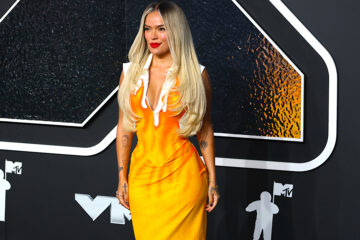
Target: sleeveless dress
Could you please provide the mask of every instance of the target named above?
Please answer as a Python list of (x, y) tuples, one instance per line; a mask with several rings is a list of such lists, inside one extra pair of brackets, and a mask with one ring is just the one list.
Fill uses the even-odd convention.
[[(130, 210), (135, 238), (139, 240), (201, 240), (206, 239), (207, 218), (206, 206), (208, 186), (208, 172), (205, 165), (194, 146), (188, 138), (181, 137), (175, 130), (181, 127), (179, 120), (183, 113), (173, 117), (175, 113), (167, 109), (167, 103), (179, 97), (176, 91), (169, 93), (170, 88), (179, 84), (178, 79), (170, 79), (167, 75), (155, 110), (151, 108), (146, 96), (149, 79), (148, 69), (152, 59), (152, 54), (150, 54), (144, 67), (148, 71), (139, 78), (137, 86), (130, 95), (131, 109), (142, 118), (136, 125), (138, 142), (131, 155), (131, 159), (128, 178)], [(124, 75), (130, 64), (130, 63), (123, 63)], [(201, 72), (205, 67), (199, 64)]]

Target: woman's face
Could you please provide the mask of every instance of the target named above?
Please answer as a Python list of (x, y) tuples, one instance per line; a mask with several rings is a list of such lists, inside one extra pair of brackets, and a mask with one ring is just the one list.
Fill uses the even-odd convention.
[(160, 56), (168, 54), (170, 51), (167, 40), (166, 30), (164, 24), (163, 20), (159, 12), (157, 11), (153, 11), (147, 15), (145, 19), (144, 32), (145, 38), (147, 42), (147, 46), (151, 53)]

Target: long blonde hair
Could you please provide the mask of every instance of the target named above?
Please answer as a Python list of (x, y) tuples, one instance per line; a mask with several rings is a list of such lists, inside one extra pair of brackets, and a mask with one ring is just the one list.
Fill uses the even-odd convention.
[(130, 105), (130, 91), (136, 86), (138, 78), (143, 72), (143, 68), (150, 53), (147, 47), (144, 35), (144, 25), (146, 16), (151, 12), (158, 10), (163, 19), (167, 35), (167, 39), (173, 62), (174, 67), (172, 73), (169, 77), (172, 78), (180, 77), (179, 86), (170, 91), (178, 91), (179, 95), (179, 99), (176, 103), (168, 105), (170, 110), (179, 113), (184, 109), (186, 110), (184, 114), (179, 121), (181, 126), (178, 131), (181, 136), (186, 137), (193, 135), (200, 130), (205, 113), (206, 107), (206, 95), (197, 57), (194, 46), (190, 28), (183, 10), (176, 4), (170, 1), (158, 1), (148, 5), (144, 11), (141, 18), (139, 30), (129, 51), (128, 58), (131, 63), (119, 88), (118, 95), (118, 99), (119, 107), (123, 113), (123, 128), (128, 131), (136, 132), (135, 123), (141, 118), (133, 112)]

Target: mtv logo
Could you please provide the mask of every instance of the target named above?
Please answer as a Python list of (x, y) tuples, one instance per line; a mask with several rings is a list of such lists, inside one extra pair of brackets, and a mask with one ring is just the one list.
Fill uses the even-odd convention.
[(6, 173), (12, 173), (19, 174), (19, 176), (22, 172), (22, 163), (20, 162), (14, 162), (6, 160), (5, 165), (5, 169)]
[(292, 197), (293, 189), (293, 185), (291, 184), (284, 184), (284, 185), (280, 183), (274, 182), (273, 190), (273, 194), (279, 196)]

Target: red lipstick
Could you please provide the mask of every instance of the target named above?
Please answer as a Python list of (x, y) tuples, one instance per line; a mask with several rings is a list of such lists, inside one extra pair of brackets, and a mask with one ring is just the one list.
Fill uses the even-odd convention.
[(150, 43), (150, 45), (152, 48), (156, 48), (161, 44), (159, 43)]

